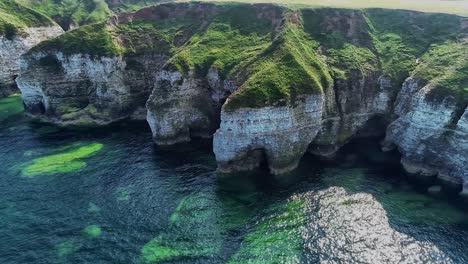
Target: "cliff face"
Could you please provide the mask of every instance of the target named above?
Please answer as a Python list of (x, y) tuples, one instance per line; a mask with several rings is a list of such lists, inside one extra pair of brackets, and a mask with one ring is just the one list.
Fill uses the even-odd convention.
[(468, 112), (466, 106), (458, 104), (453, 96), (447, 96), (439, 98), (440, 102), (433, 102), (429, 95), (436, 89), (432, 84), (424, 85), (424, 81), (419, 81), (409, 77), (404, 84), (395, 104), (395, 114), (399, 117), (388, 126), (385, 142), (385, 147), (390, 148), (394, 143), (402, 155), (402, 164), (407, 171), (414, 174), (420, 174), (431, 177), (435, 177), (458, 184), (463, 184), (463, 188), (466, 193), (468, 177), (468, 166), (466, 154), (468, 153)]
[(12, 38), (8, 38), (6, 35), (0, 35), (0, 97), (6, 96), (17, 91), (15, 80), (16, 76), (18, 76), (20, 69), (20, 56), (28, 51), (33, 46), (43, 41), (57, 36), (63, 33), (63, 30), (57, 25), (53, 26), (35, 27), (23, 28), (21, 34), (15, 34)]
[(284, 173), (294, 169), (306, 151), (324, 157), (332, 157), (339, 148), (356, 137), (387, 134), (386, 147), (397, 146), (402, 153), (404, 166), (411, 171), (424, 171), (460, 183), (466, 178), (466, 114), (465, 87), (466, 57), (466, 21), (457, 16), (390, 10), (367, 10), (313, 9), (293, 10), (271, 5), (221, 5), (197, 3), (161, 4), (160, 5), (113, 17), (107, 22), (83, 27), (36, 47), (23, 57), (22, 68), (18, 83), (29, 113), (46, 121), (62, 124), (105, 124), (124, 118), (140, 118), (145, 115), (157, 144), (171, 144), (188, 141), (193, 137), (210, 137), (214, 134), (213, 145), (220, 172), (230, 172), (253, 169), (265, 161), (272, 173)]
[(153, 132), (154, 141), (158, 144), (165, 145), (188, 141), (193, 137), (199, 137), (210, 138), (217, 128), (219, 121), (219, 112), (222, 104), (229, 94), (233, 92), (237, 87), (230, 81), (221, 79), (217, 70), (212, 67), (205, 78), (197, 78), (193, 72), (188, 72), (186, 75), (178, 71), (170, 72), (166, 71), (162, 71), (157, 74), (155, 85), (152, 93), (147, 102), (147, 120)]
[(161, 67), (161, 63), (165, 60), (165, 56), (150, 56), (134, 57), (126, 61), (120, 57), (101, 57), (98, 61), (86, 54), (76, 54), (68, 56), (60, 52), (41, 52), (25, 57), (22, 61), (22, 73), (17, 80), (18, 85), (21, 90), (26, 109), (30, 115), (64, 125), (98, 125), (107, 124), (114, 121), (131, 116), (137, 119), (144, 119), (145, 113), (144, 105), (149, 95), (152, 79), (151, 72)]
[(408, 172), (445, 180), (463, 186), (463, 192), (467, 193), (468, 169), (467, 157), (468, 149), (467, 118), (468, 95), (466, 70), (468, 69), (468, 63), (465, 59), (468, 55), (468, 37), (461, 35), (457, 41), (449, 41), (431, 48), (421, 59), (412, 76), (405, 81), (396, 99), (394, 113), (397, 117), (388, 127), (384, 144), (386, 148), (391, 148), (394, 144), (402, 154), (402, 164)]
[(305, 97), (294, 106), (264, 107), (259, 109), (243, 108), (232, 111), (221, 111), (221, 126), (214, 135), (213, 146), (220, 172), (229, 172), (255, 169), (263, 161), (267, 162), (272, 173), (278, 174), (290, 171), (295, 168), (306, 151), (308, 146), (317, 134), (321, 126), (324, 101), (323, 93)]

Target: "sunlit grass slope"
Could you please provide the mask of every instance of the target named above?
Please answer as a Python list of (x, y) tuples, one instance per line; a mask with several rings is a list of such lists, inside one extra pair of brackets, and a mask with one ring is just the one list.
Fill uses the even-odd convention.
[(375, 0), (371, 1), (367, 0), (238, 0), (234, 1), (224, 0), (202, 0), (209, 2), (233, 2), (256, 3), (274, 3), (288, 6), (292, 8), (297, 7), (325, 7), (348, 8), (356, 9), (369, 8), (403, 9), (430, 12), (435, 12), (464, 15), (462, 16), (468, 16), (468, 0), (405, 0)]

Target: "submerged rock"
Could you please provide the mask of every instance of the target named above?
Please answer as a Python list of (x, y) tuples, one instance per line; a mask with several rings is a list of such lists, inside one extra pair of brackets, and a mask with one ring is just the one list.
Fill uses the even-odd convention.
[(427, 241), (420, 241), (408, 235), (398, 232), (391, 227), (386, 212), (381, 205), (372, 195), (363, 193), (349, 194), (342, 188), (334, 187), (314, 193), (312, 192), (296, 195), (294, 199), (305, 199), (309, 217), (307, 224), (302, 233), (304, 238), (308, 261), (315, 263), (418, 263), (455, 263), (434, 244)]

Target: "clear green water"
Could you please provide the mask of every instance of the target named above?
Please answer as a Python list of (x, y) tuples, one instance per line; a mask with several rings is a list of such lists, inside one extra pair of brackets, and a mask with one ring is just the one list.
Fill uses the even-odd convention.
[(103, 129), (69, 131), (29, 122), (23, 117), (20, 97), (12, 97), (0, 100), (0, 263), (159, 263), (285, 263), (305, 262), (313, 257), (303, 250), (299, 229), (308, 220), (301, 210), (301, 201), (287, 200), (293, 193), (326, 188), (330, 186), (344, 186), (348, 192), (371, 192), (383, 205), (394, 228), (421, 240), (433, 242), (457, 263), (468, 263), (468, 215), (461, 205), (462, 201), (452, 197), (432, 197), (408, 184), (395, 164), (384, 162), (393, 158), (380, 154), (373, 146), (355, 145), (344, 151), (338, 164), (329, 164), (305, 157), (297, 171), (287, 177), (272, 179), (267, 175), (238, 175), (228, 178), (219, 178), (215, 172), (216, 164), (207, 142), (200, 142), (168, 148), (156, 148), (150, 140), (151, 134), (144, 123), (120, 124)]

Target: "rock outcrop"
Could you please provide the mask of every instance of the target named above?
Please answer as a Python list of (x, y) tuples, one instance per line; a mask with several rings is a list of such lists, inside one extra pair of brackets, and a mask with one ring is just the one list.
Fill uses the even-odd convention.
[(306, 250), (313, 257), (309, 261), (313, 263), (422, 263), (455, 263), (435, 245), (427, 241), (419, 241), (412, 237), (394, 230), (390, 225), (386, 212), (378, 201), (372, 195), (363, 193), (349, 194), (342, 188), (333, 187), (314, 193), (306, 193), (297, 195), (294, 199), (305, 200), (308, 213), (308, 223), (302, 232)]
[(402, 155), (402, 164), (406, 171), (413, 174), (420, 174), (430, 177), (436, 177), (457, 184), (463, 184), (463, 190), (467, 193), (468, 181), (468, 165), (467, 161), (468, 147), (468, 110), (466, 102), (458, 102), (454, 95), (441, 95), (434, 99), (433, 93), (437, 92), (437, 87), (430, 83), (410, 77), (404, 83), (395, 104), (395, 113), (398, 117), (388, 126), (384, 146), (385, 150), (396, 146)]
[(186, 74), (176, 71), (172, 72), (166, 71), (162, 71), (157, 74), (155, 86), (151, 95), (147, 103), (147, 120), (153, 132), (153, 138), (156, 143), (161, 145), (165, 145), (189, 141), (194, 137), (210, 138), (217, 128), (219, 121), (219, 114), (221, 106), (224, 101), (236, 88), (233, 82), (229, 80), (222, 80), (219, 75), (218, 71), (211, 67), (206, 78), (197, 78), (193, 72), (189, 72)]
[(62, 125), (99, 125), (108, 124), (124, 118), (131, 117), (138, 119), (144, 119), (146, 110), (144, 106), (151, 91), (150, 87), (153, 82), (152, 72), (158, 70), (167, 58), (163, 56), (144, 56), (125, 59), (121, 57), (102, 57), (97, 59), (87, 54), (80, 54), (66, 55), (60, 52), (37, 52), (23, 58), (22, 63), (22, 74), (18, 77), (17, 82), (22, 94), (26, 109), (30, 115), (36, 117)]
[(51, 25), (53, 26), (31, 27), (21, 29), (21, 34), (16, 34), (11, 38), (9, 38), (5, 35), (0, 34), (0, 97), (6, 96), (17, 91), (15, 80), (19, 73), (20, 69), (20, 56), (28, 51), (33, 46), (43, 41), (57, 36), (63, 33), (63, 30), (57, 25)]
[(259, 109), (249, 108), (242, 108), (232, 111), (221, 110), (221, 126), (214, 135), (213, 146), (220, 172), (229, 172), (255, 169), (265, 160), (268, 164), (271, 172), (277, 174), (284, 173), (296, 168), (311, 141), (315, 138), (321, 127), (324, 104), (324, 94), (309, 95), (293, 105), (274, 107), (264, 107)]
[(397, 90), (392, 84), (389, 76), (373, 73), (369, 76), (359, 76), (362, 78), (355, 80), (351, 79), (344, 83), (341, 81), (336, 82), (336, 89), (329, 89), (326, 102), (327, 106), (324, 110), (323, 123), (317, 136), (310, 145), (308, 149), (309, 153), (330, 159), (341, 147), (352, 139), (361, 136), (381, 136), (384, 131), (384, 125), (391, 113), (393, 99)]
[(23, 56), (18, 84), (28, 113), (42, 120), (63, 125), (102, 125), (126, 118), (148, 119), (155, 143), (165, 145), (188, 141), (193, 137), (213, 137), (213, 148), (221, 173), (255, 169), (264, 161), (273, 174), (285, 173), (294, 169), (305, 152), (329, 159), (345, 144), (354, 138), (388, 134), (385, 141), (386, 149), (396, 145), (402, 154), (404, 167), (411, 172), (419, 172), (468, 186), (466, 133), (467, 127), (466, 101), (459, 101), (468, 81), (466, 59), (466, 20), (457, 16), (396, 10), (290, 9), (267, 4), (245, 5), (228, 5), (205, 3), (171, 3), (145, 8), (132, 13), (122, 13), (105, 22), (81, 27), (34, 49)]

